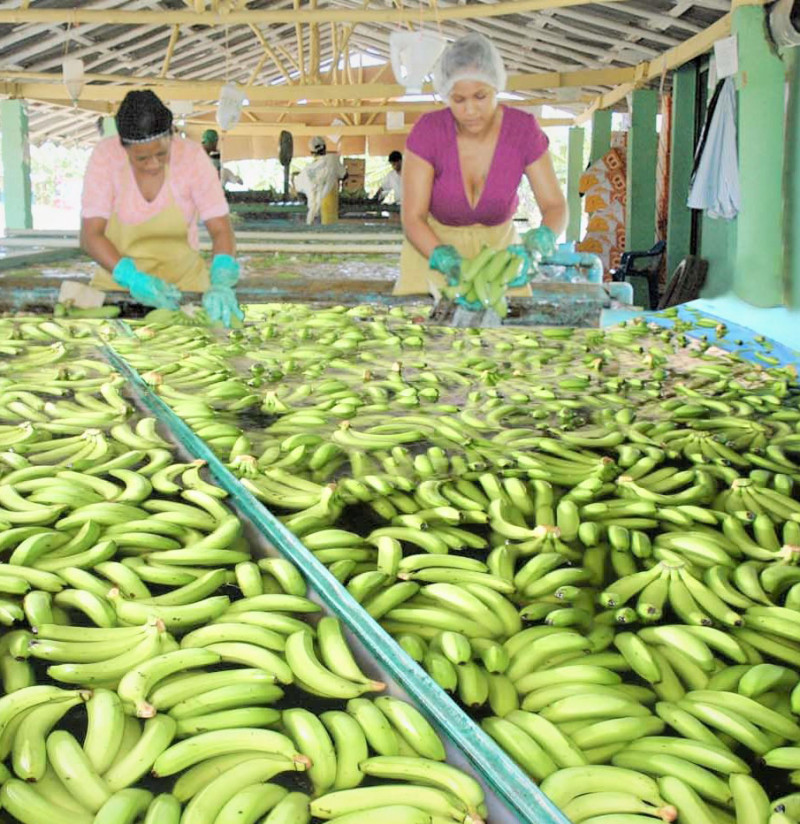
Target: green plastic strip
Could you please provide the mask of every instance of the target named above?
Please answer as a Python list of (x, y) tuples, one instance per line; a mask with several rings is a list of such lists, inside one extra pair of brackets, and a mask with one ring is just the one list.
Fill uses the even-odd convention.
[(254, 525), (285, 556), (299, 567), (327, 607), (344, 622), (379, 664), (418, 704), (464, 754), (498, 797), (515, 813), (520, 824), (569, 824), (568, 820), (516, 764), (439, 686), (368, 614), (340, 583), (268, 509), (244, 488), (213, 452), (149, 387), (123, 357), (109, 345), (102, 348), (110, 363), (129, 380), (139, 399), (173, 434), (181, 445), (198, 458), (203, 459), (219, 484)]

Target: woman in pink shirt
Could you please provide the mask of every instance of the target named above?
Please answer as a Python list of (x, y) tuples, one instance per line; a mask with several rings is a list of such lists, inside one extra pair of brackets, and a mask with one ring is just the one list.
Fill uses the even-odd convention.
[[(82, 202), (81, 246), (102, 268), (91, 285), (104, 290), (127, 289), (135, 300), (149, 306), (178, 309), (181, 290), (204, 291), (203, 304), (211, 320), (230, 325), (232, 316), (243, 317), (233, 289), (240, 276), (228, 206), (216, 171), (201, 145), (173, 136), (171, 112), (152, 91), (128, 92), (116, 115), (118, 135), (103, 140), (94, 148), (85, 175)], [(210, 272), (198, 251), (197, 218), (204, 221), (212, 240), (213, 257)]]
[(444, 275), (458, 275), (462, 258), (474, 257), (484, 245), (500, 250), (518, 241), (512, 220), (518, 204), (517, 189), (523, 176), (527, 177), (543, 218), (542, 226), (524, 234), (522, 241), (529, 250), (546, 257), (554, 251), (556, 238), (567, 226), (567, 204), (555, 175), (546, 137), (533, 115), (497, 103), (497, 94), (505, 88), (506, 74), (501, 58), (493, 44), (481, 34), (470, 34), (449, 45), (438, 64), (433, 81), (437, 92), (449, 107), (423, 116), (414, 126), (407, 140), (403, 169), (403, 190), (402, 217), (405, 235), (395, 294), (423, 294), (445, 285)]

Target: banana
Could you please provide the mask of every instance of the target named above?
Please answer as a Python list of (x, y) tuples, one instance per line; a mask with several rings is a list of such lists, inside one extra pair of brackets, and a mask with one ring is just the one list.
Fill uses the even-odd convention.
[(524, 731), (549, 755), (559, 768), (583, 766), (587, 763), (586, 758), (579, 748), (555, 725), (540, 715), (518, 710), (507, 714), (506, 719)]
[(633, 633), (622, 632), (615, 635), (614, 643), (634, 671), (644, 680), (652, 684), (656, 684), (662, 680), (662, 674), (658, 663), (647, 646), (642, 639)]
[(309, 797), (301, 792), (289, 792), (273, 809), (264, 819), (263, 824), (309, 824), (311, 817), (309, 806)]
[(469, 775), (449, 765), (427, 759), (398, 756), (377, 756), (366, 759), (361, 765), (361, 770), (372, 777), (416, 782), (435, 787), (450, 793), (459, 798), (466, 804), (468, 814), (477, 814), (484, 801), (483, 790), (476, 780)]
[(206, 623), (223, 614), (232, 605), (228, 596), (212, 596), (188, 605), (166, 606), (140, 603), (123, 599), (118, 589), (112, 588), (108, 596), (116, 611), (118, 618), (125, 623), (140, 625), (145, 624), (152, 619), (159, 619), (167, 629), (175, 631)]
[(717, 820), (712, 812), (696, 790), (684, 780), (671, 775), (666, 775), (659, 779), (659, 788), (665, 799), (678, 809), (683, 817), (694, 824), (714, 824)]
[(425, 758), (440, 761), (444, 761), (446, 757), (444, 746), (433, 728), (416, 708), (401, 700), (386, 696), (375, 699), (374, 704), (387, 718), (399, 736), (407, 742), (414, 752)]
[(22, 780), (34, 782), (42, 778), (47, 768), (46, 739), (51, 730), (70, 709), (83, 701), (82, 696), (78, 695), (70, 699), (39, 705), (27, 712), (17, 727), (12, 747), (12, 761), (14, 772)]
[(644, 736), (631, 742), (625, 752), (643, 752), (660, 753), (679, 757), (722, 774), (743, 773), (749, 773), (750, 768), (744, 761), (731, 753), (729, 749), (721, 744), (714, 745), (704, 742), (695, 741), (674, 737), (652, 737)]
[(770, 800), (760, 783), (749, 774), (737, 773), (730, 776), (730, 784), (736, 815), (736, 824), (767, 824), (770, 811)]
[(275, 784), (265, 783), (267, 784), (253, 784), (239, 791), (223, 806), (215, 820), (216, 824), (240, 824), (240, 822), (254, 822), (275, 807), (289, 792), (285, 789)]
[(87, 703), (87, 728), (83, 743), (83, 750), (97, 773), (102, 775), (109, 769), (121, 746), (125, 725), (124, 708), (118, 695), (110, 690), (99, 688), (94, 690), (91, 698)]
[(292, 762), (284, 758), (272, 758), (256, 757), (239, 765), (234, 769), (229, 769), (210, 782), (192, 797), (185, 809), (181, 820), (182, 824), (206, 824), (209, 820), (216, 821), (224, 808), (239, 793), (247, 787), (254, 785), (264, 786), (264, 783), (279, 773), (292, 769)]
[(204, 732), (245, 727), (271, 727), (278, 723), (281, 717), (280, 711), (268, 708), (246, 707), (187, 717), (178, 719), (176, 733), (177, 737), (183, 738)]
[(375, 786), (341, 791), (329, 793), (311, 802), (311, 815), (324, 820), (335, 819), (358, 812), (372, 810), (389, 805), (409, 805), (425, 811), (430, 815), (439, 815), (448, 820), (461, 821), (465, 815), (465, 808), (459, 799), (444, 791), (419, 784), (380, 784)]
[(306, 771), (312, 783), (315, 795), (321, 795), (334, 785), (337, 773), (336, 753), (333, 742), (324, 725), (317, 716), (305, 709), (296, 708), (283, 711), (281, 719), (283, 728), (294, 743), (298, 751), (309, 758), (311, 765)]
[(96, 772), (78, 743), (69, 732), (58, 730), (49, 735), (46, 742), (47, 758), (57, 775), (80, 803), (95, 814), (111, 796), (111, 791), (108, 785)]
[(94, 824), (134, 824), (148, 809), (153, 798), (152, 793), (146, 790), (132, 788), (119, 791), (110, 798), (97, 813), (94, 820)]
[(346, 711), (354, 718), (361, 728), (369, 745), (373, 750), (381, 755), (392, 756), (398, 754), (400, 745), (398, 735), (384, 713), (380, 711), (372, 700), (361, 698), (356, 698), (348, 701)]
[(368, 747), (366, 738), (360, 725), (352, 716), (345, 712), (337, 710), (331, 710), (321, 714), (320, 718), (330, 734), (335, 750), (336, 771), (333, 786), (333, 790), (347, 790), (358, 786), (362, 781), (364, 776), (359, 767), (360, 762), (368, 758)]
[(718, 690), (699, 690), (687, 693), (686, 699), (715, 705), (737, 713), (752, 723), (761, 728), (794, 741), (800, 739), (800, 726), (777, 712), (748, 697), (737, 693)]
[(688, 712), (704, 723), (730, 736), (760, 756), (771, 748), (770, 739), (752, 723), (740, 714), (727, 708), (686, 698), (676, 703), (679, 707)]
[(557, 765), (539, 743), (518, 726), (504, 719), (496, 717), (484, 718), (481, 724), (482, 729), (495, 740), (503, 749), (507, 751), (532, 778), (538, 782), (557, 771)]
[(562, 809), (575, 798), (589, 793), (604, 792), (628, 792), (657, 808), (664, 805), (658, 786), (654, 780), (638, 770), (626, 769), (609, 765), (590, 765), (579, 767), (567, 768), (557, 771), (543, 781), (541, 785), (542, 792), (557, 806)]
[(0, 792), (0, 805), (23, 824), (44, 824), (55, 821), (71, 821), (77, 824), (93, 824), (94, 818), (93, 814), (85, 810), (81, 811), (66, 808), (48, 800), (31, 785), (16, 779), (10, 779), (4, 783)]
[(116, 656), (98, 662), (57, 664), (49, 667), (47, 671), (50, 677), (60, 682), (87, 685), (99, 685), (115, 683), (136, 665), (156, 655), (160, 650), (161, 632), (157, 626), (152, 626), (130, 649)]
[(147, 697), (157, 683), (175, 672), (183, 672), (188, 669), (210, 666), (221, 662), (221, 655), (204, 648), (189, 648), (156, 656), (139, 664), (124, 675), (120, 681), (117, 690), (119, 696), (122, 701), (133, 706), (138, 717), (150, 718), (155, 714), (155, 708), (146, 701)]

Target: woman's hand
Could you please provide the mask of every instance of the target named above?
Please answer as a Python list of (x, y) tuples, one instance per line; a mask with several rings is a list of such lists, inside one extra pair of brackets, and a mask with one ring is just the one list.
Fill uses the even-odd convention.
[(441, 272), (446, 278), (450, 285), (454, 285), (459, 282), (462, 258), (458, 251), (452, 245), (438, 245), (433, 251), (429, 259), (429, 265), (431, 269)]
[(119, 260), (112, 272), (113, 279), (120, 285), (125, 287), (136, 301), (144, 305), (175, 310), (179, 309), (180, 291), (175, 285), (166, 283), (158, 278), (142, 272), (138, 270), (133, 259), (125, 257)]
[(239, 264), (233, 257), (227, 254), (218, 254), (213, 257), (210, 273), (211, 287), (205, 294), (203, 298), (203, 306), (212, 322), (221, 322), (225, 327), (230, 327), (232, 318), (236, 317), (240, 321), (244, 320), (244, 315), (239, 306), (235, 292), (233, 288), (238, 281), (240, 272)]

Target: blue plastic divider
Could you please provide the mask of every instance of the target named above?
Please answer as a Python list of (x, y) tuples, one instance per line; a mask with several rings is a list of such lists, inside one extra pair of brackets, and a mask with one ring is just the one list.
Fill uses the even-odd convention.
[(434, 723), (438, 725), (462, 751), (493, 792), (509, 807), (520, 824), (569, 824), (568, 820), (517, 765), (368, 614), (346, 589), (265, 506), (246, 490), (206, 444), (158, 397), (119, 353), (107, 344), (102, 349), (108, 360), (130, 383), (140, 402), (170, 430), (184, 448), (196, 457), (204, 460), (219, 486), (226, 491), (239, 509), (280, 552), (299, 567), (326, 606), (343, 621), (383, 669), (402, 686)]

